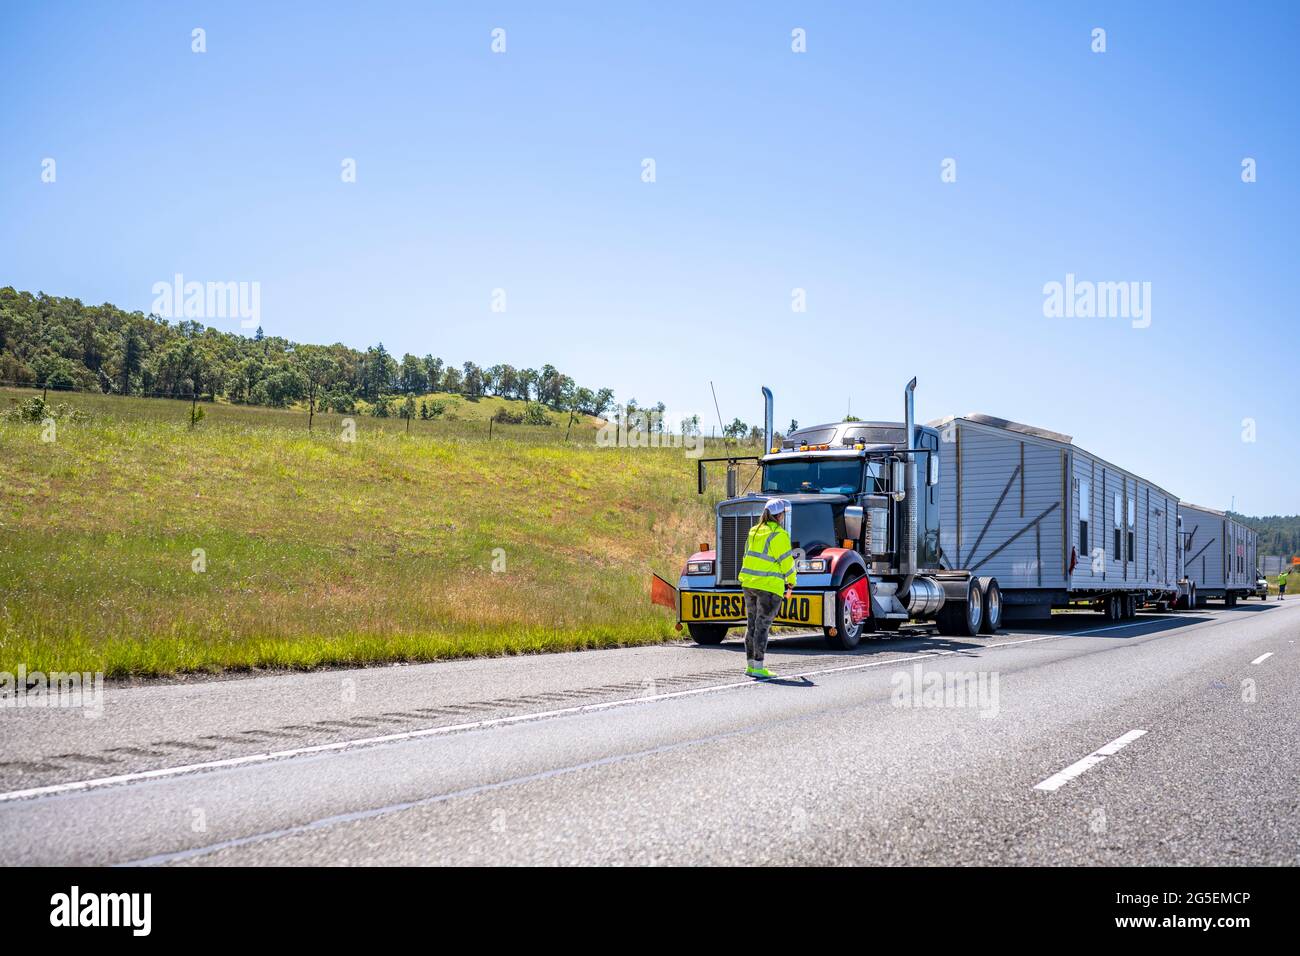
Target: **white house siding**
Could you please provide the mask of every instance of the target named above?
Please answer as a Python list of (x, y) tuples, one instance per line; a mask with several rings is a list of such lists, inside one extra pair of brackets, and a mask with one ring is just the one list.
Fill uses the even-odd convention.
[[(1042, 437), (1042, 430), (1003, 427), (962, 417), (930, 423), (941, 432), (941, 545), (948, 566), (996, 576), (1004, 589), (1043, 588), (1094, 590), (1170, 589), (1176, 586), (1177, 498), (1150, 482), (1114, 466), (1065, 440)], [(1089, 550), (1103, 549), (1098, 562), (1081, 548), (1079, 518), (1083, 481), (1090, 487)], [(1114, 493), (1121, 493), (1121, 558), (1114, 557)], [(1133, 500), (1133, 549), (1128, 551), (1128, 501)], [(1073, 550), (1078, 557), (1074, 573), (1065, 574)]]

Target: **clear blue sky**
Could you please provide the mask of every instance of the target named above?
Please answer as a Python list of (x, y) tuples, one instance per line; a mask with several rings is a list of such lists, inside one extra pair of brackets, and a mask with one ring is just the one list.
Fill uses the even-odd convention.
[[(759, 384), (774, 387), (781, 424), (857, 416), (898, 418), (902, 384), (917, 374), (919, 418), (976, 410), (1050, 427), (1191, 501), (1256, 513), (1300, 513), (1297, 419), (1297, 94), (1300, 3), (987, 4), (553, 3), (53, 3), (0, 7), (0, 283), (148, 311), (152, 285), (179, 272), (196, 281), (260, 281), (265, 329), (293, 338), (522, 366), (551, 362), (585, 383), (715, 421), (708, 382), (716, 382), (724, 416), (760, 420)], [(1043, 286), (1072, 273), (1085, 280), (1151, 282), (1151, 327), (1120, 319), (1044, 318)], [(791, 312), (791, 289), (807, 289), (807, 313)], [(1242, 158), (1257, 160), (1258, 182), (1241, 182)], [(508, 312), (490, 312), (492, 289), (506, 289)], [(192, 28), (206, 29), (207, 53), (191, 53)], [(808, 53), (790, 51), (793, 28), (806, 29)], [(490, 52), (494, 27), (506, 29), (507, 53)], [(56, 183), (40, 182), (43, 158), (57, 160)], [(957, 182), (940, 182), (941, 161), (957, 160)], [(1107, 30), (1107, 52), (1091, 52), (1093, 27)], [(340, 180), (345, 157), (357, 160), (357, 183)], [(656, 183), (640, 181), (645, 157), (656, 160)], [(1256, 420), (1257, 441), (1242, 442), (1242, 419)]]

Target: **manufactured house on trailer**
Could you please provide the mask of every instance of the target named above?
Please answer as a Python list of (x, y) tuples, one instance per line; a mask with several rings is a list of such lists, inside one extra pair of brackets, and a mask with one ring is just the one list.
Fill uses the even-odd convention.
[(1182, 576), (1178, 550), (1177, 496), (1076, 446), (1070, 436), (982, 414), (944, 418), (929, 424), (940, 433), (941, 559), (945, 567), (969, 569), (973, 574), (995, 576), (1002, 589), (1006, 621), (1046, 620), (1054, 607), (1086, 605), (1117, 619), (1132, 616), (1141, 605), (1171, 605), (1178, 600)]
[(1194, 585), (1197, 604), (1208, 598), (1223, 599), (1229, 607), (1250, 595), (1255, 586), (1257, 562), (1257, 534), (1225, 512), (1181, 502), (1178, 507), (1182, 536), (1183, 565), (1188, 579)]

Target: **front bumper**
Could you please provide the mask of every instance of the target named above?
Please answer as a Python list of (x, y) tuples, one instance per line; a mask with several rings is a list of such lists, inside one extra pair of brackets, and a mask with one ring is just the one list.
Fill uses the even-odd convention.
[[(742, 589), (728, 588), (680, 589), (678, 600), (678, 622), (683, 623), (700, 623), (742, 625), (746, 623)], [(789, 599), (784, 601), (774, 623), (781, 626), (824, 627), (835, 627), (836, 593), (832, 590), (808, 589), (796, 588)]]

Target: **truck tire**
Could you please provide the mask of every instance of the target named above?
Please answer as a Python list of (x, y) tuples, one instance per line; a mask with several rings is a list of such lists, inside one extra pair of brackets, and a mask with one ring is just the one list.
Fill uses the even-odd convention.
[(983, 593), (980, 588), (978, 581), (972, 578), (968, 582), (965, 600), (946, 600), (937, 617), (937, 622), (940, 634), (945, 636), (976, 637), (983, 623)]
[(1225, 605), (1228, 607), (1235, 607), (1237, 603), (1237, 592), (1230, 591), (1225, 594)]
[(995, 578), (990, 577), (978, 578), (983, 600), (983, 618), (979, 631), (984, 634), (995, 634), (1001, 626), (1002, 614), (1002, 598), (1000, 587)]
[[(830, 647), (843, 651), (850, 651), (862, 643), (862, 637), (870, 630), (874, 630), (871, 617), (854, 624), (846, 613), (846, 608), (843, 601), (835, 601), (835, 637), (831, 636), (830, 628), (826, 628), (826, 644)], [(835, 600), (835, 592), (831, 591), (826, 594), (830, 600)]]
[(696, 643), (703, 645), (716, 645), (721, 643), (727, 635), (729, 628), (723, 625), (696, 623), (688, 623), (687, 627), (691, 637)]

